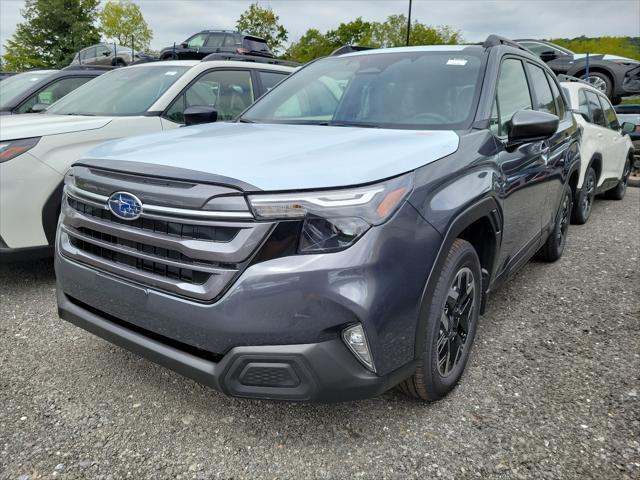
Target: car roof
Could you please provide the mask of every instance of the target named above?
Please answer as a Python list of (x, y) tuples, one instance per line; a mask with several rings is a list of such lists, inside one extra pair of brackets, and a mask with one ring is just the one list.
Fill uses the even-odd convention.
[(147, 68), (162, 67), (181, 66), (191, 68), (201, 66), (200, 70), (204, 70), (219, 66), (230, 67), (245, 69), (263, 69), (281, 71), (293, 71), (295, 67), (274, 64), (228, 60), (212, 60), (204, 62), (199, 60), (170, 60), (166, 61), (150, 62), (120, 68)]

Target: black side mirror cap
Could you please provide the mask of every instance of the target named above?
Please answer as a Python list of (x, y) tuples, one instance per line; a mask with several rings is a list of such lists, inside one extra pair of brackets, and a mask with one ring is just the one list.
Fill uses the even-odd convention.
[(623, 122), (621, 126), (621, 130), (623, 134), (629, 134), (636, 130), (636, 124), (635, 124), (631, 122)]
[(540, 53), (540, 57), (544, 62), (549, 61), (558, 58), (558, 54), (556, 52), (552, 51), (545, 51)]
[(544, 140), (549, 138), (554, 135), (557, 130), (559, 122), (559, 118), (555, 115), (545, 112), (530, 110), (521, 110), (514, 113), (511, 119), (508, 134), (508, 142), (512, 145)]
[(38, 103), (33, 106), (33, 108), (32, 106), (29, 113), (40, 113), (44, 111), (48, 108), (48, 105), (40, 103)]
[(189, 46), (187, 42), (183, 42), (182, 44), (181, 42), (181, 47), (186, 49)]
[(185, 109), (184, 114), (184, 118), (185, 126), (195, 125), (199, 124), (212, 123), (217, 121), (218, 113), (216, 109), (212, 107), (206, 106), (192, 106)]
[(107, 57), (111, 55), (111, 52), (107, 51), (105, 51), (104, 53), (103, 51), (103, 56)]

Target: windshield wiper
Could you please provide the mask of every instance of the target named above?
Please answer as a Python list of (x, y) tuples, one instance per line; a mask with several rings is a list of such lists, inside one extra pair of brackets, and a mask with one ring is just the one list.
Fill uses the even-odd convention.
[(237, 121), (240, 123), (255, 123), (255, 121), (243, 118), (241, 118)]
[(96, 114), (88, 113), (81, 113), (74, 112), (70, 113), (66, 113), (63, 115), (80, 116), (97, 116)]

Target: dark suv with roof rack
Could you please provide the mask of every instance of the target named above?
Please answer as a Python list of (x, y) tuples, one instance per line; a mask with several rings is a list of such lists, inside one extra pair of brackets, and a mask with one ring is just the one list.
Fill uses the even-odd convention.
[(233, 396), (294, 400), (334, 401), (371, 397), (399, 384), (404, 392), (423, 400), (441, 399), (457, 384), (467, 363), (478, 321), (490, 294), (536, 254), (543, 261), (555, 261), (562, 256), (579, 172), (579, 128), (552, 72), (538, 57), (506, 40), (492, 35), (483, 45), (418, 47), (371, 50), (331, 56), (303, 66), (244, 111), (236, 122), (193, 126), (151, 136), (107, 143), (86, 154), (68, 171), (56, 245), (57, 299), (61, 317), (91, 332)]
[(235, 31), (217, 30), (204, 30), (195, 34), (180, 44), (173, 46), (164, 48), (160, 53), (159, 57), (161, 60), (178, 59), (202, 59), (208, 55), (216, 53), (220, 53), (269, 57), (273, 57), (272, 53), (264, 39)]

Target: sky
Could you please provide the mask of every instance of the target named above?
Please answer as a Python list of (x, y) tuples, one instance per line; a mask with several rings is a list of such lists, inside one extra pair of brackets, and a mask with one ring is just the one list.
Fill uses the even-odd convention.
[[(640, 0), (446, 0), (414, 0), (412, 18), (429, 25), (448, 25), (460, 31), (467, 42), (482, 41), (492, 32), (511, 38), (570, 38), (580, 36), (640, 36)], [(234, 29), (237, 18), (253, 2), (249, 0), (134, 0), (141, 8), (143, 15), (155, 35), (150, 45), (157, 50), (184, 40), (201, 29)], [(289, 33), (289, 40), (294, 41), (310, 28), (316, 28), (323, 32), (361, 16), (364, 20), (381, 21), (390, 15), (407, 12), (409, 0), (260, 0), (260, 5), (272, 7)], [(16, 25), (22, 21), (20, 10), (24, 5), (24, 0), (0, 0), (0, 46), (14, 33)]]

